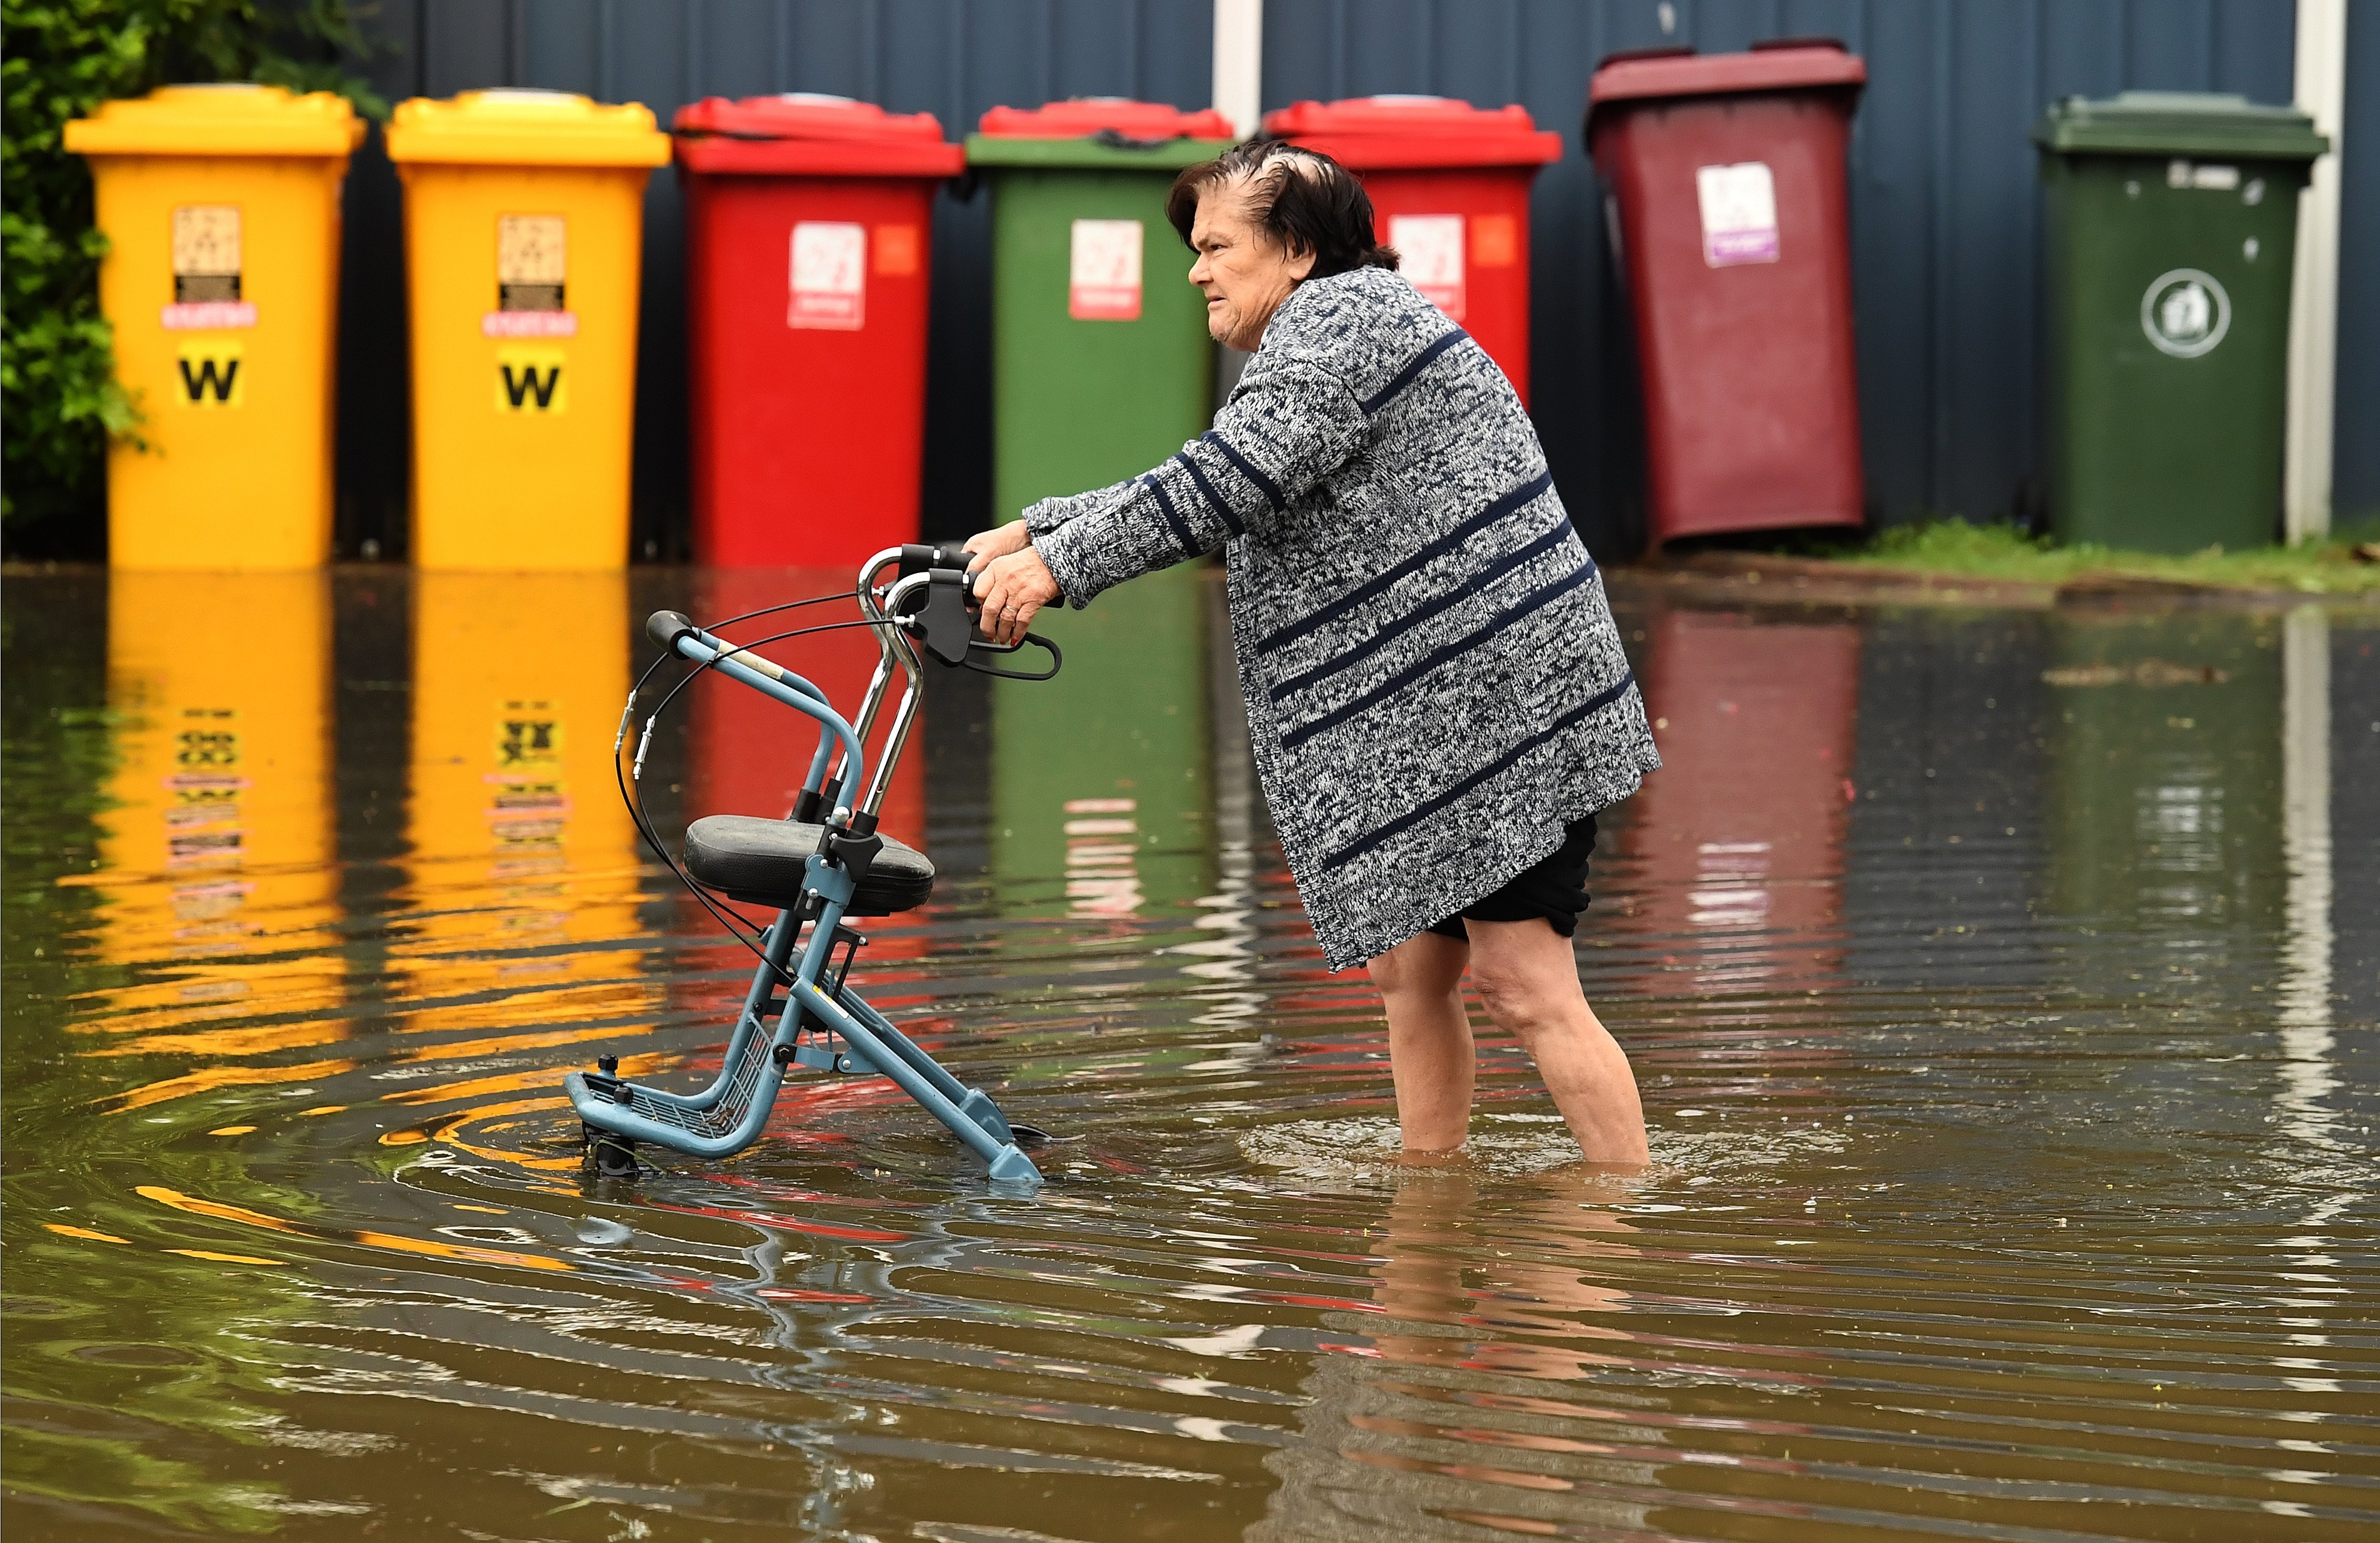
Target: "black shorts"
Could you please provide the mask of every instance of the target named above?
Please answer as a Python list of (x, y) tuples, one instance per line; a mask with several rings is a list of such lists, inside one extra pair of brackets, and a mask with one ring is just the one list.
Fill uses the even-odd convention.
[(1434, 924), (1427, 930), (1449, 938), (1468, 941), (1463, 918), (1501, 922), (1523, 921), (1542, 916), (1560, 936), (1574, 936), (1578, 915), (1591, 903), (1585, 883), (1597, 836), (1597, 820), (1589, 816), (1568, 826), (1563, 842), (1553, 853), (1455, 916)]

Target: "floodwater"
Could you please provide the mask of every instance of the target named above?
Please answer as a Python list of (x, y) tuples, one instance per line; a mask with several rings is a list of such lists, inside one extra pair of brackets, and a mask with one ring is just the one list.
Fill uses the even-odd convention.
[[(747, 966), (637, 846), (606, 763), (648, 607), (720, 614), (833, 586), (833, 574), (475, 579), (367, 569), (329, 578), (12, 574), (6, 582), (5, 1528), (12, 1540), (265, 1533), (291, 1538), (1254, 1539), (2371, 1538), (2380, 1528), (2380, 1285), (2374, 1125), (2380, 1100), (2380, 620), (2368, 612), (1825, 610), (1621, 588), (1618, 602), (1670, 765), (1605, 825), (1580, 970), (1643, 1080), (1656, 1163), (1630, 1180), (1584, 1172), (1512, 1044), (1488, 1036), (1471, 1155), (1437, 1170), (1396, 1165), (1382, 1026), (1360, 975), (1325, 975), (1263, 815), (1219, 664), (1210, 578), (1162, 577), (1064, 620), (1068, 674), (1046, 687), (941, 674), (887, 815), (944, 873), (929, 907), (875, 926), (859, 970), (872, 999), (1057, 1141), (1038, 1196), (998, 1192), (939, 1126), (877, 1083), (796, 1084), (759, 1147), (722, 1165), (667, 1159), (633, 1187), (582, 1181), (559, 1075), (615, 1049), (631, 1075), (691, 1086), (713, 1069)], [(804, 757), (767, 703), (710, 680), (682, 697), (645, 777), (665, 829), (699, 811), (780, 812)], [(775, 650), (847, 697), (870, 649), (848, 630)]]

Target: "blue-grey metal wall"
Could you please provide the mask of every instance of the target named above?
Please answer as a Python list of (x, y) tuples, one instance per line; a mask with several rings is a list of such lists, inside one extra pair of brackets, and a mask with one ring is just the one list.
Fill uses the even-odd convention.
[[(1534, 205), (1535, 412), (1562, 490), (1592, 546), (1609, 556), (1641, 542), (1641, 456), (1632, 346), (1608, 270), (1599, 188), (1578, 140), (1587, 77), (1604, 53), (1670, 43), (1723, 52), (1778, 36), (1835, 36), (1866, 57), (1871, 81), (1854, 129), (1852, 175), (1864, 420), (1871, 504), (1888, 521), (1936, 512), (1986, 517), (2017, 507), (2036, 459), (2041, 269), (2031, 125), (2050, 99), (2135, 88), (2233, 91), (2267, 103), (2291, 97), (2293, 6), (2277, 0), (1267, 0), (1263, 103), (1390, 91), (1430, 91), (1492, 104), (1518, 101), (1566, 139), (1565, 155), (1540, 177)], [(957, 138), (990, 105), (1110, 93), (1203, 106), (1211, 84), (1211, 10), (1205, 0), (381, 0), (379, 82), (392, 98), (506, 84), (554, 88), (648, 103), (663, 118), (700, 95), (824, 90), (936, 115)], [(342, 422), (342, 544), (401, 535), (405, 458), (402, 277), (395, 180), (376, 147), (360, 158), (350, 191)], [(938, 206), (926, 480), (929, 529), (961, 531), (989, 519), (987, 209), (946, 197)], [(686, 479), (680, 200), (673, 174), (660, 173), (649, 191), (637, 457), (638, 538), (667, 554), (683, 540)], [(2339, 505), (2380, 508), (2380, 451), (2350, 429), (2379, 417), (2380, 302), (2351, 282), (2342, 286)], [(2351, 174), (2346, 274), (2380, 258), (2380, 178)], [(2349, 138), (2380, 145), (2370, 88), (2351, 105)], [(2355, 56), (2380, 55), (2380, 18), (2356, 6)]]

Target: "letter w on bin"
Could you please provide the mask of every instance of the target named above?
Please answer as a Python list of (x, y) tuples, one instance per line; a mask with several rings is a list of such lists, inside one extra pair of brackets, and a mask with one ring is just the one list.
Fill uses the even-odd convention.
[(1647, 432), (1650, 541), (1657, 546), (1685, 536), (1862, 523), (1863, 499), (1845, 178), (1848, 129), (1865, 75), (1864, 62), (1834, 43), (1800, 42), (1704, 57), (1685, 49), (1609, 56), (1592, 77), (1585, 132), (1589, 152), (1606, 186), (1638, 341)]

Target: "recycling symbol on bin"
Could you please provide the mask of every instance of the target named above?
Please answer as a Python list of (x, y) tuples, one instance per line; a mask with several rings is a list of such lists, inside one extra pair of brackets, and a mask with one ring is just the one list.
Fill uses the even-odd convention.
[(2215, 348), (2227, 334), (2231, 316), (2231, 304), (2222, 284), (2206, 272), (2188, 268), (2169, 271), (2156, 278), (2148, 287), (2141, 302), (2142, 329), (2154, 346), (2168, 356), (2185, 358), (2201, 357)]

